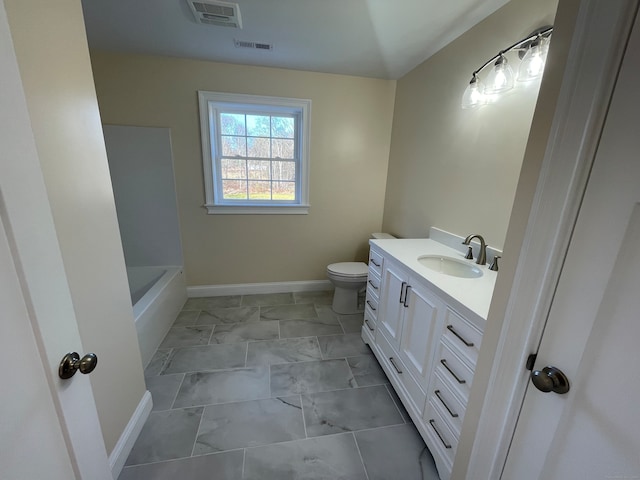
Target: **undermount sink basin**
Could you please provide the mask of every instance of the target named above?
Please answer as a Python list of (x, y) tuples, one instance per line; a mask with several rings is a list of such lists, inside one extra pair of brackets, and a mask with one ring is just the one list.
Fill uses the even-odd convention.
[(462, 278), (477, 278), (482, 276), (483, 274), (482, 270), (476, 266), (455, 258), (445, 256), (431, 255), (426, 255), (418, 257), (418, 262), (427, 268), (436, 272), (451, 276)]

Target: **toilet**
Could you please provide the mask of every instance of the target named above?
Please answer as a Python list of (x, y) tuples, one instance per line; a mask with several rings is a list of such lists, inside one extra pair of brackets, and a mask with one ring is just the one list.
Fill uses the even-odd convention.
[[(360, 293), (365, 291), (368, 272), (368, 264), (361, 262), (340, 262), (331, 264), (327, 266), (327, 276), (335, 288), (332, 306), (333, 311), (339, 314), (355, 314), (363, 311), (359, 304)], [(383, 239), (396, 238), (391, 235), (384, 233), (373, 233), (370, 238), (377, 239)]]

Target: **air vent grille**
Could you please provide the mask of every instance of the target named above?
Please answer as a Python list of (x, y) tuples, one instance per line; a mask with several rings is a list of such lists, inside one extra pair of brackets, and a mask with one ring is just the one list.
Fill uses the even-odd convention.
[(234, 40), (234, 45), (238, 48), (244, 48), (264, 50), (268, 51), (273, 50), (273, 44), (255, 42), (239, 40)]
[(197, 22), (202, 24), (218, 26), (222, 26), (236, 28), (242, 28), (240, 12), (238, 4), (232, 3), (221, 2), (214, 0), (187, 0), (188, 3)]

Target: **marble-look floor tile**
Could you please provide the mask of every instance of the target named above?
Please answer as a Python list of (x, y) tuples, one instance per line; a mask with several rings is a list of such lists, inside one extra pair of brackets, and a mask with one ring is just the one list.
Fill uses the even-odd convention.
[(237, 344), (211, 345), (179, 348), (175, 348), (169, 357), (162, 372), (164, 374), (227, 369), (245, 367), (246, 347), (246, 343), (239, 343)]
[(201, 311), (195, 325), (211, 325), (226, 324), (248, 322), (256, 322), (260, 321), (260, 311), (259, 307), (236, 307), (232, 308), (211, 308)]
[(151, 394), (153, 403), (152, 411), (158, 411), (170, 409), (172, 405), (185, 374), (174, 374), (172, 375), (164, 375), (149, 377), (145, 379), (147, 388)]
[(366, 344), (363, 342), (359, 333), (350, 333), (350, 334), (326, 336), (319, 336), (318, 340), (321, 350), (323, 358), (327, 359), (334, 358), (341, 358), (361, 355), (370, 353), (370, 351)]
[(198, 317), (200, 313), (200, 310), (182, 310), (178, 315), (173, 325), (174, 326), (191, 326), (195, 324)]
[(192, 450), (203, 410), (201, 406), (200, 408), (193, 408), (155, 412), (151, 413), (140, 434), (127, 460), (126, 465), (135, 465), (191, 456)]
[(243, 323), (220, 325), (215, 325), (213, 333), (210, 340), (210, 344), (221, 344), (238, 343), (254, 341), (279, 339), (279, 326), (278, 321), (261, 321), (259, 322)]
[(433, 460), (421, 437), (412, 424), (399, 425), (363, 431), (354, 433), (370, 480), (385, 480), (397, 478), (404, 480), (440, 480)]
[(373, 354), (369, 354), (359, 356), (346, 358), (358, 386), (367, 386), (385, 384), (389, 382), (378, 362)]
[(386, 387), (390, 394), (392, 398), (395, 405), (399, 411), (405, 423), (410, 423), (411, 419), (409, 414), (402, 403), (395, 390), (390, 383), (386, 385)]
[(202, 372), (186, 374), (175, 401), (173, 408), (235, 402), (269, 397), (269, 366), (258, 366), (256, 367), (214, 372)]
[(160, 346), (160, 348), (181, 347), (187, 346), (206, 345), (208, 344), (213, 328), (212, 326), (190, 326), (186, 327), (171, 327)]
[(279, 320), (300, 319), (315, 318), (319, 316), (312, 304), (304, 304), (302, 305), (290, 305), (270, 306), (260, 307), (260, 316), (262, 320)]
[(330, 305), (325, 305), (319, 304), (321, 305), (314, 305), (314, 306), (319, 318), (323, 319), (326, 323), (330, 323), (339, 324), (339, 314), (335, 313)]
[(235, 295), (233, 296), (201, 297), (197, 298), (189, 298), (185, 304), (182, 310), (207, 310), (211, 308), (224, 307), (236, 307), (240, 306), (241, 300), (241, 295)]
[(295, 292), (294, 295), (295, 303), (302, 304), (331, 305), (333, 301), (334, 290), (327, 290), (325, 291)]
[(301, 440), (274, 445), (246, 449), (244, 480), (366, 480), (366, 475), (352, 433), (320, 438)]
[(345, 360), (341, 359), (273, 365), (271, 369), (271, 396), (277, 396), (312, 393), (349, 388), (353, 388), (355, 384), (352, 374)]
[(125, 467), (117, 480), (174, 480), (178, 479), (189, 480), (211, 480), (214, 471), (216, 480), (239, 480), (242, 476), (244, 453), (242, 450), (206, 455), (137, 466)]
[(339, 315), (339, 321), (343, 328), (345, 333), (360, 333), (364, 322), (364, 314), (354, 314), (352, 315)]
[(403, 419), (396, 408), (385, 386), (366, 387), (302, 395), (303, 409), (308, 436), (311, 437), (378, 427), (403, 423)]
[(247, 365), (263, 365), (293, 362), (320, 360), (321, 356), (316, 337), (308, 337), (304, 338), (298, 338), (253, 342), (248, 344)]
[(273, 294), (266, 294), (244, 295), (242, 297), (241, 305), (246, 306), (264, 306), (283, 305), (294, 304), (293, 293), (275, 293)]
[(158, 349), (145, 369), (144, 373), (145, 377), (159, 375), (170, 354), (172, 349)]
[(341, 326), (337, 321), (326, 323), (324, 319), (320, 318), (314, 318), (310, 319), (280, 320), (280, 334), (281, 338), (289, 338), (325, 335), (342, 334), (343, 330)]
[(194, 454), (210, 453), (269, 444), (305, 438), (304, 426), (301, 408), (300, 397), (296, 396), (273, 398), (244, 402), (209, 406), (205, 408), (194, 449)]

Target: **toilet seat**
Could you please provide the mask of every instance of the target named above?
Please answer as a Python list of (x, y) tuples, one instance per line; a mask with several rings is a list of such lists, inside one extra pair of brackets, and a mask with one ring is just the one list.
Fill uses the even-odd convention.
[(337, 277), (348, 278), (357, 278), (366, 277), (368, 273), (368, 265), (362, 262), (339, 262), (327, 266), (327, 272)]

